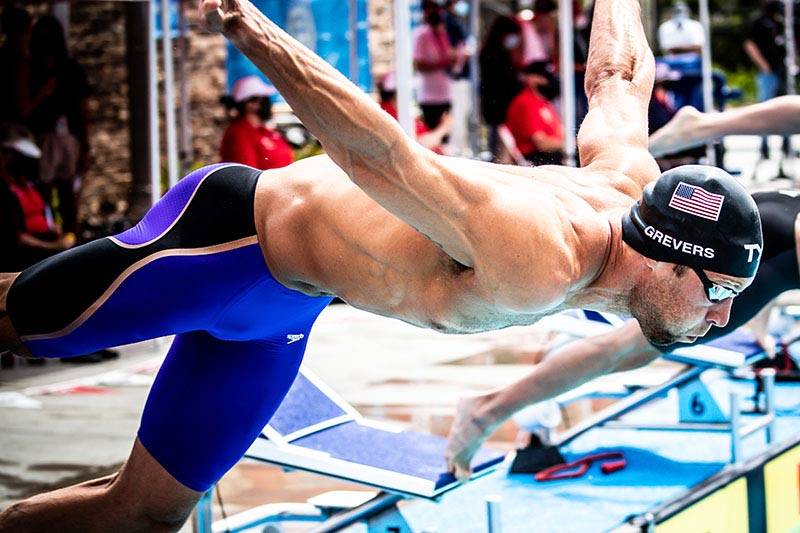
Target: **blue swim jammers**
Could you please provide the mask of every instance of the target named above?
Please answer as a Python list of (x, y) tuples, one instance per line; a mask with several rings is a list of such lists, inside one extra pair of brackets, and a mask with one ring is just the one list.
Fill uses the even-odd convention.
[(168, 335), (176, 336), (148, 397), (138, 435), (145, 448), (174, 478), (195, 491), (205, 491), (238, 461), (270, 419), (296, 377), (313, 322), (331, 298), (307, 296), (277, 283), (265, 263), (254, 221), (254, 198), (260, 171), (242, 165), (218, 164), (195, 170), (170, 190), (135, 227), (118, 235), (93, 241), (47, 259), (22, 272), (10, 288), (7, 301), (9, 319), (32, 354), (41, 357), (71, 357), (110, 347)]

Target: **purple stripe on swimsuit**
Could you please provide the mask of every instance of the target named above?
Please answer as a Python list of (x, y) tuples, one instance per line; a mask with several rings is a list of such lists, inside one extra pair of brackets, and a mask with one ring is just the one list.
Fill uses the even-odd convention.
[(232, 165), (228, 163), (221, 163), (203, 167), (192, 172), (182, 179), (170, 190), (170, 194), (163, 197), (154, 209), (150, 210), (136, 226), (115, 236), (118, 241), (131, 246), (142, 245), (154, 239), (163, 233), (177, 219), (179, 214), (185, 207), (200, 183), (209, 175), (218, 169)]

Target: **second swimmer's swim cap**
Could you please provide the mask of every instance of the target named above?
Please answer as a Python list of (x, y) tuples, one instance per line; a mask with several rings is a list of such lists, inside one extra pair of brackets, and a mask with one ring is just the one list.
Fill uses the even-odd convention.
[(622, 240), (642, 255), (658, 261), (674, 263), (738, 277), (751, 277), (755, 275), (762, 252), (762, 232), (757, 206), (743, 186), (725, 171), (715, 167), (699, 165), (685, 165), (664, 172), (658, 179), (645, 187), (642, 198), (622, 217)]

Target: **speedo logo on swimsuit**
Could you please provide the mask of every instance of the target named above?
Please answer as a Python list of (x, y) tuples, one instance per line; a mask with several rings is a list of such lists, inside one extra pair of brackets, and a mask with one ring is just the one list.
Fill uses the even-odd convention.
[(298, 341), (302, 340), (304, 338), (304, 334), (300, 333), (302, 334), (287, 334), (287, 340), (288, 340), (287, 344), (291, 344)]
[(647, 226), (643, 232), (653, 240), (664, 246), (686, 254), (698, 256), (710, 259), (715, 258), (715, 251), (713, 248), (705, 247), (685, 241), (676, 238), (665, 234), (651, 226)]

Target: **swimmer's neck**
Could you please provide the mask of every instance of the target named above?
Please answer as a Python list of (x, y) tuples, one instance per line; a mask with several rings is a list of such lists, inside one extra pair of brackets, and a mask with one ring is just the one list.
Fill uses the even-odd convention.
[(599, 263), (598, 267), (581, 290), (577, 291), (565, 301), (569, 308), (583, 308), (626, 315), (630, 313), (628, 309), (621, 306), (620, 302), (628, 301), (626, 297), (639, 276), (636, 264), (629, 255), (632, 250), (628, 249), (622, 240), (621, 212), (615, 212), (609, 216), (608, 223), (609, 229), (606, 241), (603, 260)]

